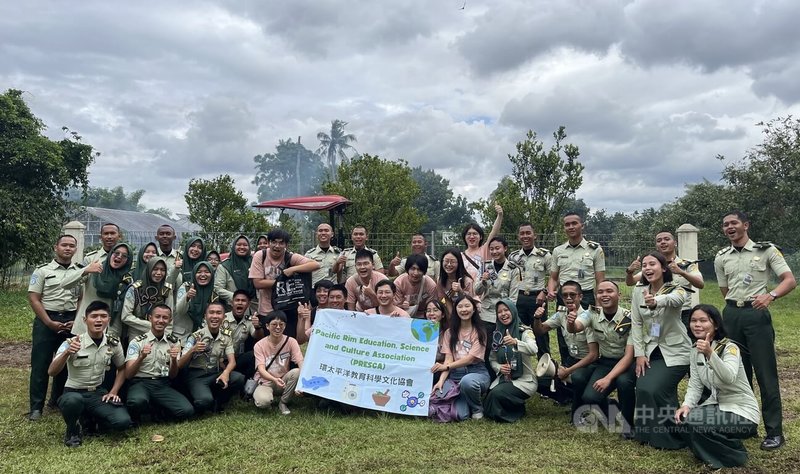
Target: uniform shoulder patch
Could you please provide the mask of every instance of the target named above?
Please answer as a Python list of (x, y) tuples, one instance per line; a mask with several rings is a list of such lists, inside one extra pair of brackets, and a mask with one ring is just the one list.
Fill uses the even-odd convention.
[(173, 285), (172, 284), (168, 282), (164, 282), (163, 288), (171, 290), (173, 289)]
[(146, 333), (140, 335), (135, 338), (134, 337), (134, 341), (136, 341), (140, 342), (146, 340), (147, 334), (146, 336)]
[(725, 248), (724, 248), (717, 252), (716, 256), (721, 256), (729, 252), (734, 248), (730, 246)]
[(589, 248), (594, 249), (596, 249), (600, 247), (600, 244), (596, 242), (592, 241), (587, 241)]
[(546, 255), (551, 252), (547, 249), (543, 248), (537, 248), (536, 252), (534, 253), (538, 256), (542, 257), (546, 256)]
[(678, 289), (682, 289), (683, 288), (678, 285), (676, 285), (670, 282), (671, 283), (665, 283), (662, 287), (660, 291), (657, 293), (662, 294), (668, 294), (673, 292)]
[(135, 288), (139, 288), (141, 287), (143, 283), (142, 280), (137, 280), (139, 281), (134, 282), (132, 286)]

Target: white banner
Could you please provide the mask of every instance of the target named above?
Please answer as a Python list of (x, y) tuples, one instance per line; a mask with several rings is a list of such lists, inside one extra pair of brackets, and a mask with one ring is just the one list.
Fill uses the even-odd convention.
[(382, 316), (350, 311), (324, 309), (317, 312), (301, 371), (298, 389), (306, 393), (351, 405), (369, 409), (416, 416), (428, 416), (428, 400), (432, 386), (431, 368), (435, 361), (439, 330), (438, 324), (427, 320)]

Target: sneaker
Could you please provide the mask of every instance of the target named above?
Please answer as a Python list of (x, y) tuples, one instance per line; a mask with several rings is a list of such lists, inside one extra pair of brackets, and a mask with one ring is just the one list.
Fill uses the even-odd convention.
[(279, 409), (282, 415), (289, 415), (292, 413), (291, 412), (285, 403), (281, 402), (280, 402), (278, 406)]
[(31, 421), (38, 421), (42, 416), (42, 411), (40, 410), (31, 410), (31, 411), (28, 415), (28, 420)]
[(479, 420), (483, 419), (484, 415), (482, 412), (476, 412), (472, 414), (471, 417), (474, 420)]

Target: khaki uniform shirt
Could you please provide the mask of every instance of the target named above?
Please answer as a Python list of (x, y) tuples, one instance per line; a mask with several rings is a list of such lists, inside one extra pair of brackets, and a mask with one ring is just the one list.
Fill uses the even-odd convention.
[(224, 334), (221, 327), (216, 337), (212, 335), (207, 327), (204, 327), (199, 330), (191, 334), (187, 339), (184, 349), (184, 353), (190, 351), (197, 342), (202, 341), (206, 343), (206, 350), (201, 353), (194, 353), (189, 364), (189, 369), (202, 369), (211, 372), (216, 372), (220, 370), (220, 365), (223, 360), (227, 360), (227, 356), (234, 353), (233, 343), (229, 334)]
[[(356, 248), (347, 248), (343, 251), (346, 255), (346, 260), (345, 265), (342, 271), (342, 277), (339, 282), (343, 283), (346, 282), (348, 278), (356, 274), (355, 263)], [(373, 253), (373, 266), (375, 271), (382, 270), (384, 267), (382, 261), (377, 251), (365, 246), (364, 249)]]
[(719, 410), (734, 413), (757, 424), (761, 421), (759, 407), (753, 391), (748, 382), (741, 358), (740, 348), (734, 343), (725, 339), (721, 341), (713, 341), (712, 346), (713, 352), (708, 360), (693, 347), (690, 354), (690, 377), (683, 406), (696, 407), (702, 395), (704, 387), (711, 390), (711, 395), (701, 405), (719, 405)]
[(41, 300), (45, 310), (57, 312), (76, 311), (80, 292), (78, 286), (68, 290), (62, 286), (62, 280), (75, 270), (80, 268), (77, 264), (73, 263), (67, 267), (63, 267), (54, 260), (49, 263), (38, 267), (34, 270), (29, 283), (28, 292), (36, 293), (41, 295)]
[(518, 269), (511, 269), (511, 263), (507, 258), (500, 270), (495, 272), (494, 261), (488, 261), (487, 266), (490, 270), (490, 280), (484, 281), (480, 278), (474, 282), (473, 288), (475, 295), (479, 296), (481, 305), (480, 316), (481, 320), (491, 323), (496, 323), (496, 303), (506, 297), (516, 302), (518, 296), (513, 287), (512, 280), (518, 277)]
[(533, 247), (528, 255), (521, 249), (515, 251), (510, 254), (508, 258), (512, 265), (518, 269), (516, 276), (512, 282), (512, 286), (519, 292), (536, 292), (544, 289), (549, 275), (553, 268), (553, 258), (550, 252), (546, 249)]
[(602, 247), (597, 243), (582, 239), (578, 245), (573, 247), (567, 242), (555, 248), (552, 253), (553, 265), (552, 272), (558, 272), (559, 284), (572, 280), (578, 282), (584, 290), (593, 290), (595, 285), (595, 272), (605, 272), (605, 259)]
[(637, 283), (632, 292), (632, 337), (634, 348), (635, 357), (644, 356), (648, 357), (658, 346), (667, 366), (689, 365), (689, 355), (691, 344), (686, 328), (681, 319), (681, 312), (687, 293), (682, 287), (667, 283), (655, 294), (656, 308), (652, 310), (644, 305), (644, 291), (650, 287)]
[[(127, 329), (129, 340), (146, 333), (150, 330), (151, 324), (139, 303), (137, 296), (139, 292), (144, 291), (141, 286), (142, 280), (136, 282), (128, 288), (125, 296), (121, 316), (122, 322)], [(169, 283), (165, 283), (161, 289), (161, 295), (146, 295), (153, 301), (159, 301), (163, 299), (163, 302), (172, 309), (174, 314), (175, 300), (173, 294), (172, 287)], [(172, 331), (172, 321), (166, 329), (167, 334)]]
[[(75, 337), (80, 338), (81, 347), (77, 353), (68, 356), (66, 364), (68, 372), (68, 378), (65, 386), (74, 389), (93, 389), (102, 384), (106, 371), (110, 369), (112, 363), (117, 369), (125, 365), (125, 358), (122, 347), (118, 339), (109, 337), (104, 335), (101, 343), (97, 345), (87, 332)], [(70, 338), (62, 343), (56, 353), (56, 358), (65, 352), (74, 338)]]
[(232, 312), (227, 312), (221, 327), (221, 332), (229, 335), (231, 339), (234, 348), (234, 352), (237, 356), (243, 353), (246, 340), (249, 336), (253, 336), (256, 330), (251, 321), (252, 313), (248, 308), (243, 316), (241, 320), (237, 322)]
[(174, 286), (176, 285), (177, 279), (181, 273), (180, 269), (175, 267), (175, 261), (182, 255), (178, 250), (172, 249), (170, 253), (166, 254), (163, 252), (158, 244), (156, 244), (157, 250), (157, 256), (165, 257), (167, 268), (166, 281)]
[(337, 274), (333, 272), (333, 267), (336, 261), (339, 257), (342, 251), (338, 247), (330, 246), (324, 251), (319, 245), (314, 248), (309, 250), (305, 253), (305, 257), (320, 263), (320, 268), (312, 273), (312, 286), (324, 279), (336, 283), (337, 281)]
[[(440, 269), (440, 263), (433, 257), (425, 253), (424, 255), (428, 262), (428, 266), (427, 270), (426, 275), (430, 277), (435, 281), (438, 281)], [(400, 276), (405, 272), (405, 266), (407, 259), (405, 256), (401, 261), (399, 265), (394, 268)]]
[[(571, 356), (579, 360), (587, 356), (589, 352), (588, 343), (596, 342), (595, 339), (593, 329), (587, 326), (584, 331), (576, 333), (570, 333), (567, 328), (566, 307), (559, 307), (557, 312), (552, 315), (546, 320), (541, 323), (551, 329), (561, 328), (569, 352)], [(581, 317), (583, 312), (588, 311), (582, 308), (578, 312), (578, 317)]]
[(623, 357), (627, 346), (632, 346), (634, 341), (629, 337), (632, 326), (632, 322), (630, 316), (631, 312), (619, 306), (617, 312), (611, 320), (607, 320), (602, 308), (592, 309), (584, 312), (579, 315), (577, 319), (582, 323), (585, 328), (591, 328), (593, 331), (593, 336), (599, 347), (600, 356), (608, 358), (619, 359)]
[(180, 341), (172, 335), (165, 334), (161, 339), (156, 338), (151, 331), (149, 331), (131, 340), (129, 344), (126, 358), (126, 362), (137, 358), (143, 347), (147, 344), (152, 344), (151, 352), (142, 361), (137, 372), (136, 377), (144, 377), (148, 378), (157, 377), (168, 377), (170, 368), (170, 358), (169, 351), (172, 346), (176, 345), (180, 346)]
[(739, 252), (733, 247), (728, 247), (718, 252), (714, 264), (718, 283), (721, 288), (728, 288), (726, 299), (741, 301), (749, 301), (756, 295), (766, 293), (770, 270), (777, 276), (791, 271), (782, 254), (775, 246), (768, 242), (758, 243), (749, 240)]
[(108, 253), (102, 246), (98, 249), (93, 251), (86, 254), (83, 260), (83, 266), (86, 266), (90, 264), (95, 261), (103, 261), (107, 257)]

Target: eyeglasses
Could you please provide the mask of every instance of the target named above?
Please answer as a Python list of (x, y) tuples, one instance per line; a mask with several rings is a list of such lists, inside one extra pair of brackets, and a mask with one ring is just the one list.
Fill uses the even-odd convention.
[(577, 293), (562, 293), (562, 298), (567, 299), (573, 299), (579, 296), (578, 295)]
[(125, 260), (128, 259), (128, 255), (127, 253), (117, 252), (113, 252), (112, 255), (113, 256), (117, 258)]

